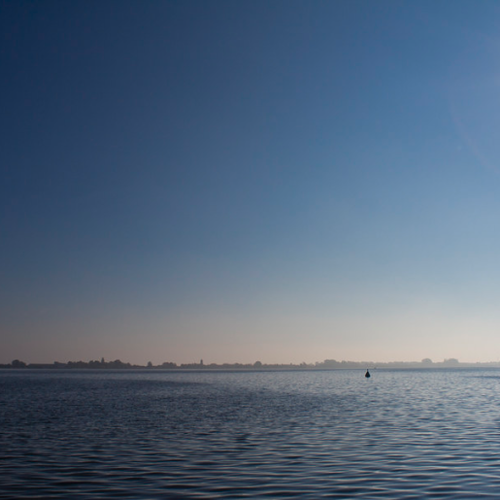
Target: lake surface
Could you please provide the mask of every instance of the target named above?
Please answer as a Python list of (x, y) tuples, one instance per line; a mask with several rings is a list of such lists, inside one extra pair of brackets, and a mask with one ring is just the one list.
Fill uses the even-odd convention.
[(60, 371), (0, 370), (0, 499), (39, 498), (91, 499), (104, 498), (163, 499), (176, 498), (396, 498), (500, 498), (500, 370), (463, 369), (459, 370), (373, 370), (371, 379), (365, 379), (363, 371), (241, 372), (101, 371)]

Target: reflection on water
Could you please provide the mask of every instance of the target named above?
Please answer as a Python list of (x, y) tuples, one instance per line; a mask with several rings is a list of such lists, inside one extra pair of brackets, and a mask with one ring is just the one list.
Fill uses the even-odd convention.
[(0, 371), (0, 498), (260, 498), (448, 498), (497, 497), (500, 490), (500, 401), (498, 397), (500, 371), (488, 370), (373, 371), (368, 380), (362, 371), (302, 372), (182, 372)]

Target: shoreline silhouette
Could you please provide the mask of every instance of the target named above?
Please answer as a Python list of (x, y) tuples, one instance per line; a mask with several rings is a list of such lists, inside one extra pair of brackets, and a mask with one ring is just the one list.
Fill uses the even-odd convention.
[(235, 370), (322, 370), (355, 369), (366, 370), (366, 365), (371, 366), (370, 370), (383, 369), (421, 369), (444, 368), (500, 368), (500, 362), (460, 362), (454, 358), (446, 359), (440, 362), (434, 362), (427, 358), (419, 362), (410, 362), (400, 361), (388, 362), (346, 361), (326, 360), (322, 362), (297, 364), (293, 363), (263, 363), (259, 361), (252, 363), (216, 363), (204, 364), (202, 360), (198, 362), (178, 364), (170, 361), (155, 365), (151, 361), (145, 365), (133, 364), (119, 360), (108, 361), (102, 360), (57, 362), (50, 363), (29, 363), (16, 359), (8, 364), (0, 364), (0, 369), (108, 369), (131, 370)]

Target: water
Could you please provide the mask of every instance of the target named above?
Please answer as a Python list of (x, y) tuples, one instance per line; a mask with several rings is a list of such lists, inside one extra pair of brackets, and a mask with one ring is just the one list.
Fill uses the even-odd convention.
[(285, 372), (58, 371), (0, 370), (0, 499), (57, 498), (88, 499), (105, 498), (155, 499), (186, 498), (463, 498), (500, 497), (500, 370), (374, 370), (371, 379), (365, 379), (363, 371)]

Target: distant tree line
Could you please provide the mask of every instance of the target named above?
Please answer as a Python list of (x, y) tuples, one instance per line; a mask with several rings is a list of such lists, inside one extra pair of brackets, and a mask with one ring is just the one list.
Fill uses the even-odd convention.
[(28, 364), (15, 358), (10, 364), (0, 364), (0, 369), (148, 369), (171, 370), (290, 370), (311, 370), (364, 369), (368, 368), (372, 369), (423, 368), (466, 367), (500, 367), (500, 362), (479, 363), (462, 363), (454, 358), (446, 359), (441, 362), (434, 362), (430, 359), (426, 358), (419, 362), (390, 362), (378, 363), (371, 361), (339, 361), (332, 359), (327, 359), (322, 362), (293, 364), (265, 364), (259, 361), (252, 363), (244, 364), (240, 363), (204, 364), (202, 359), (199, 363), (178, 364), (174, 362), (166, 362), (154, 366), (151, 361), (144, 365), (137, 365), (119, 360), (106, 361), (102, 357), (101, 360), (82, 361), (56, 362), (50, 364), (34, 363)]

